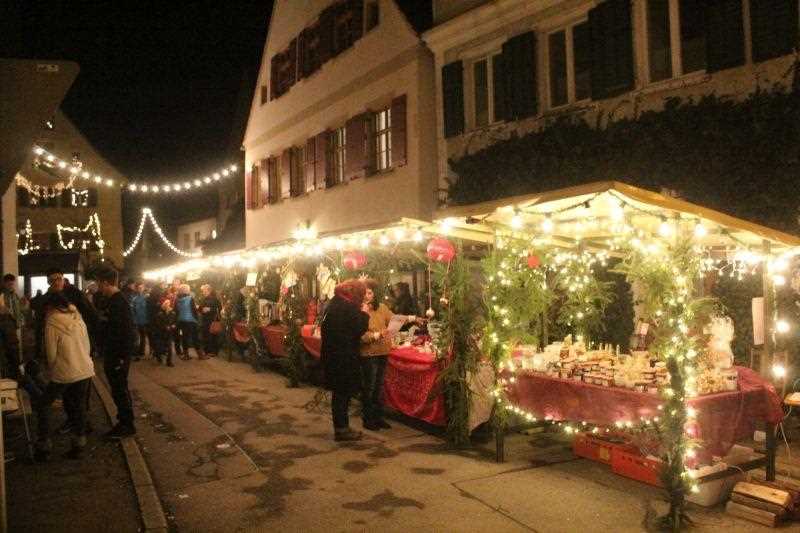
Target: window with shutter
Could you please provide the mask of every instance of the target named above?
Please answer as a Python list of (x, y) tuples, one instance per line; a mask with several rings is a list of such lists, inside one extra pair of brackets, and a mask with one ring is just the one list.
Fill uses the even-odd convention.
[(706, 54), (707, 72), (713, 72), (743, 65), (745, 61), (745, 51), (742, 0), (708, 0), (705, 6)]
[(259, 187), (260, 191), (260, 197), (259, 202), (260, 206), (265, 206), (269, 204), (271, 195), (269, 173), (269, 159), (265, 158), (260, 161), (259, 168), (259, 173), (260, 183)]
[(252, 202), (251, 171), (247, 170), (245, 174), (244, 181), (244, 185), (245, 205), (248, 210), (253, 209)]
[(608, 0), (589, 11), (589, 23), (593, 53), (591, 74), (592, 86), (592, 97), (597, 100), (616, 96), (632, 89), (634, 82), (633, 53), (633, 43), (630, 0)]
[(649, 68), (649, 78), (651, 82), (655, 82), (671, 78), (673, 74), (670, 19), (670, 0), (648, 0), (646, 5), (647, 11), (647, 33)]
[(261, 193), (260, 170), (256, 162), (252, 165), (251, 178), (251, 193), (253, 205), (253, 209), (257, 209), (261, 207)]
[(316, 181), (316, 177), (315, 175), (317, 166), (316, 164), (317, 158), (316, 141), (316, 137), (312, 137), (307, 140), (304, 152), (304, 168), (305, 192), (311, 192), (315, 189)]
[(507, 118), (511, 120), (517, 120), (535, 115), (538, 111), (538, 99), (536, 79), (536, 38), (534, 32), (526, 32), (510, 39), (504, 43), (502, 48), (506, 88), (505, 92), (507, 99)]
[(290, 149), (290, 192), (292, 197), (300, 196), (305, 193), (304, 164), (303, 147), (294, 147)]
[(347, 131), (346, 127), (340, 127), (331, 132), (328, 141), (329, 151), (327, 179), (326, 183), (328, 187), (344, 182), (346, 178), (346, 161)]
[(373, 117), (371, 132), (370, 153), (369, 152), (368, 166), (371, 172), (377, 172), (389, 169), (392, 165), (392, 121), (391, 106), (375, 113)]
[(291, 153), (292, 149), (288, 147), (282, 154), (280, 160), (280, 198), (286, 199), (291, 197), (291, 164), (292, 160)]
[(89, 194), (89, 207), (97, 207), (98, 203), (98, 190), (95, 188), (90, 188), (89, 190), (88, 188)]
[(703, 0), (680, 0), (679, 4), (680, 24), (680, 38), (682, 73), (685, 74), (706, 69), (706, 45)]
[(323, 64), (333, 57), (334, 43), (334, 33), (337, 5), (330, 6), (321, 13), (319, 19), (319, 56), (320, 64)]
[(407, 111), (406, 94), (393, 99), (391, 106), (391, 141), (390, 145), (391, 155), (391, 164), (394, 168), (406, 165), (407, 161)]
[(448, 64), (442, 67), (442, 76), (444, 135), (447, 138), (453, 137), (462, 134), (464, 130), (464, 98), (463, 75), (463, 65), (461, 61), (457, 61)]
[(270, 157), (267, 162), (267, 171), (269, 186), (268, 185), (269, 199), (269, 203), (273, 204), (279, 201), (281, 197), (281, 193), (278, 158), (274, 157)]
[(315, 167), (314, 172), (316, 189), (325, 189), (328, 183), (329, 155), (328, 143), (331, 132), (325, 131), (317, 135), (308, 142), (313, 142), (315, 146)]
[(793, 51), (797, 44), (798, 36), (798, 0), (751, 0), (750, 7), (751, 30), (754, 62), (759, 62), (789, 54)]
[(507, 101), (505, 77), (503, 58), (502, 52), (492, 56), (492, 88), (494, 121), (501, 121), (506, 120), (507, 116)]
[(367, 125), (367, 116), (362, 114), (348, 120), (346, 124), (346, 152), (347, 156), (345, 161), (346, 167), (346, 179), (351, 180), (364, 177), (367, 160), (366, 161)]

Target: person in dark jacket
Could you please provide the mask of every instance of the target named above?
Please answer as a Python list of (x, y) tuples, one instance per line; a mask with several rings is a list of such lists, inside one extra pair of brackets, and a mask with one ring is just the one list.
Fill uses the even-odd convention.
[(322, 343), (321, 355), (326, 385), (332, 392), (332, 417), (336, 441), (351, 441), (361, 439), (362, 433), (350, 429), (348, 411), (351, 398), (357, 394), (361, 388), (360, 361), (359, 357), (361, 338), (368, 328), (369, 316), (363, 309), (363, 301), (366, 289), (362, 282), (355, 280), (348, 280), (338, 285), (335, 290), (335, 294), (328, 305), (321, 326)]
[(201, 285), (201, 291), (203, 296), (200, 305), (200, 317), (201, 335), (206, 356), (213, 357), (219, 353), (219, 333), (211, 333), (211, 324), (215, 321), (220, 320), (221, 310), (221, 304), (214, 289), (208, 284)]
[(104, 369), (117, 410), (118, 422), (106, 436), (111, 439), (122, 439), (136, 434), (132, 400), (128, 386), (128, 375), (131, 361), (135, 348), (135, 333), (129, 304), (117, 286), (118, 274), (113, 268), (107, 267), (98, 270), (96, 274), (99, 289), (106, 299), (105, 308), (105, 321), (103, 325), (103, 343), (101, 351), (104, 359)]
[(174, 314), (172, 310), (170, 300), (163, 297), (163, 293), (159, 287), (154, 287), (151, 292), (148, 298), (148, 311), (150, 319), (150, 337), (152, 352), (153, 355), (159, 363), (165, 363), (169, 367), (174, 366), (172, 361), (171, 338), (171, 329), (174, 323)]
[(134, 324), (137, 331), (138, 343), (138, 348), (135, 360), (141, 360), (145, 355), (145, 346), (148, 345), (152, 353), (152, 341), (149, 334), (149, 327), (150, 316), (148, 312), (148, 296), (145, 292), (144, 284), (138, 282), (135, 286), (135, 293), (131, 301)]

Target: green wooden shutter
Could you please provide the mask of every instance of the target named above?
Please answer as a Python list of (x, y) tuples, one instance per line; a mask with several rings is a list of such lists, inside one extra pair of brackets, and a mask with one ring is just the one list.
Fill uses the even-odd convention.
[(753, 61), (758, 62), (782, 56), (791, 53), (797, 44), (798, 36), (798, 0), (757, 0), (750, 3), (750, 13), (753, 54)]
[(608, 0), (589, 11), (589, 22), (593, 52), (591, 74), (593, 99), (603, 99), (618, 95), (633, 89), (634, 85), (633, 39), (630, 0)]
[(706, 49), (707, 71), (712, 72), (743, 65), (745, 61), (745, 49), (742, 4), (742, 0), (707, 0), (705, 11), (706, 31)]
[(504, 58), (502, 53), (494, 56), (492, 60), (492, 71), (494, 107), (494, 120), (500, 121), (508, 119), (508, 98), (506, 92), (506, 78), (504, 63)]
[(444, 118), (444, 136), (447, 138), (463, 134), (465, 125), (464, 108), (463, 67), (462, 61), (455, 61), (442, 67), (443, 112)]
[(510, 39), (504, 43), (502, 49), (505, 85), (506, 106), (506, 117), (511, 120), (517, 120), (535, 115), (538, 110), (538, 90), (536, 82), (536, 40), (534, 32), (526, 32)]

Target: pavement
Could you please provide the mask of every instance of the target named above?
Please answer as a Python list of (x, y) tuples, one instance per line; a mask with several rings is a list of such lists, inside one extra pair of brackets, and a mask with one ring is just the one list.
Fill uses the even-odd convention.
[[(69, 435), (55, 435), (54, 449), (49, 462), (32, 464), (28, 457), (22, 417), (12, 415), (7, 417), (4, 429), (7, 458), (11, 455), (15, 458), (6, 464), (8, 530), (12, 532), (88, 532), (113, 531), (122, 533), (139, 531), (141, 526), (139, 508), (125, 458), (119, 444), (102, 440), (102, 435), (111, 427), (102, 403), (95, 391), (90, 401), (89, 420), (95, 431), (89, 436), (86, 452), (81, 460), (72, 460), (61, 457), (70, 447)], [(59, 427), (66, 420), (61, 409), (54, 409), (53, 427)]]
[[(138, 442), (160, 496), (172, 531), (418, 531), (501, 532), (512, 531), (563, 532), (606, 531), (616, 533), (649, 531), (654, 519), (667, 509), (660, 490), (612, 474), (607, 466), (574, 457), (569, 442), (556, 433), (512, 434), (506, 442), (507, 463), (497, 464), (491, 445), (464, 451), (450, 450), (439, 436), (393, 420), (391, 431), (371, 432), (359, 443), (339, 444), (333, 441), (327, 396), (315, 387), (287, 388), (285, 378), (273, 372), (255, 373), (249, 365), (217, 358), (206, 361), (176, 361), (174, 369), (157, 365), (149, 359), (132, 366), (131, 387), (135, 395), (138, 420)], [(721, 506), (709, 509), (691, 505), (689, 510), (698, 531), (759, 532), (767, 529), (726, 515)], [(350, 424), (358, 428), (361, 420), (354, 418)]]

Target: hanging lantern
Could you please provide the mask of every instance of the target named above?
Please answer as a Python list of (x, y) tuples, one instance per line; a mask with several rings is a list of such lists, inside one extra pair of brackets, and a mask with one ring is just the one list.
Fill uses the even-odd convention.
[(436, 237), (430, 241), (427, 247), (427, 255), (429, 259), (438, 262), (448, 263), (455, 257), (455, 247), (448, 239), (441, 237)]
[(541, 260), (539, 256), (535, 254), (531, 253), (527, 256), (527, 266), (532, 269), (536, 269), (540, 267), (541, 265)]
[(356, 251), (345, 252), (343, 259), (343, 266), (349, 270), (357, 270), (361, 268), (366, 265), (367, 261), (366, 257), (363, 253)]

